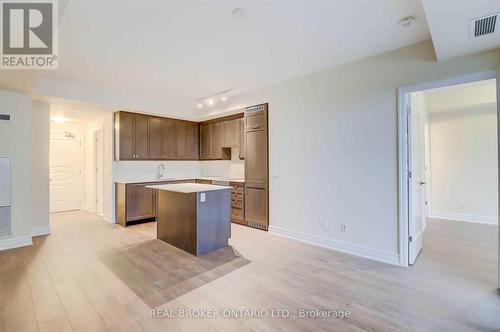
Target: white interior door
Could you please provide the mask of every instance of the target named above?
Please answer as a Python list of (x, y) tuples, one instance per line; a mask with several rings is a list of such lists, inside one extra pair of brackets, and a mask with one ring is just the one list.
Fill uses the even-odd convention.
[(63, 211), (76, 210), (81, 208), (81, 171), (82, 167), (81, 156), (81, 139), (79, 134), (65, 132), (67, 133), (51, 133), (50, 142), (49, 182), (50, 200), (50, 212), (59, 212)]
[(408, 117), (409, 123), (408, 125), (409, 131), (408, 135), (410, 176), (408, 180), (409, 196), (409, 214), (408, 243), (409, 247), (408, 254), (408, 260), (409, 264), (414, 264), (423, 246), (423, 233), (425, 222), (425, 138), (424, 134), (425, 130), (425, 107), (423, 101), (422, 96), (417, 93), (410, 94), (409, 103), (410, 112)]
[(95, 184), (96, 188), (95, 192), (96, 200), (96, 213), (103, 215), (103, 201), (104, 193), (103, 195), (104, 180), (104, 176), (103, 172), (104, 168), (104, 153), (103, 130), (98, 131), (94, 132), (95, 140), (95, 149), (94, 147), (95, 155)]

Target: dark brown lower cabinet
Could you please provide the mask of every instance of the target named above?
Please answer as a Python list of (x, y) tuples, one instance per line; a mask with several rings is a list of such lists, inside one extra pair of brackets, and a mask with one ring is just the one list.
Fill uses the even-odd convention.
[(115, 192), (116, 190), (116, 220), (118, 224), (125, 227), (129, 225), (141, 222), (154, 221), (156, 217), (157, 195), (157, 191), (146, 187), (151, 185), (194, 182), (196, 180), (185, 180), (145, 183), (132, 183), (128, 184), (122, 183), (116, 183)]
[(267, 189), (263, 188), (248, 188), (247, 186), (245, 196), (245, 221), (248, 226), (267, 230), (268, 226), (268, 206), (267, 202), (268, 198)]
[(131, 223), (142, 220), (154, 219), (156, 214), (156, 192), (152, 189), (146, 188), (146, 184), (120, 184), (122, 183), (116, 185), (116, 204), (117, 222), (124, 227)]
[(245, 202), (244, 191), (244, 183), (236, 182), (231, 182), (230, 185), (232, 187), (231, 192), (231, 219), (233, 222), (246, 225), (245, 219), (244, 206)]

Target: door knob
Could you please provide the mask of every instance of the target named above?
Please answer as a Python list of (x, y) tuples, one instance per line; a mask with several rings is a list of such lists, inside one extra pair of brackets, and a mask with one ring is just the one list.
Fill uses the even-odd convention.
[(420, 180), (420, 185), (425, 185), (426, 183), (427, 182), (421, 181)]

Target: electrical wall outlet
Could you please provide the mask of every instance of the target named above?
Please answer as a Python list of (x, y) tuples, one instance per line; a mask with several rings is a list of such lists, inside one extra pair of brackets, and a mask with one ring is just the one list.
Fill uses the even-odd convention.
[(341, 232), (344, 232), (345, 233), (349, 231), (349, 229), (348, 225), (344, 224), (341, 224)]

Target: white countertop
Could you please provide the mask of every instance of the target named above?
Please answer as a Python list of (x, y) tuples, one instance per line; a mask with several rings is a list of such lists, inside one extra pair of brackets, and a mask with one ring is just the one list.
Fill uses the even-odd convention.
[(219, 181), (240, 182), (245, 182), (245, 179), (229, 179), (221, 177), (216, 177), (194, 176), (192, 177), (173, 177), (157, 179), (145, 178), (133, 178), (117, 179), (113, 181), (116, 183), (128, 184), (137, 183), (147, 183), (164, 182), (173, 181), (192, 180), (196, 179), (205, 180)]
[(206, 184), (190, 183), (177, 183), (179, 184), (174, 184), (156, 185), (146, 186), (146, 188), (175, 192), (182, 193), (192, 193), (212, 191), (230, 189), (233, 187), (227, 186), (223, 186)]

